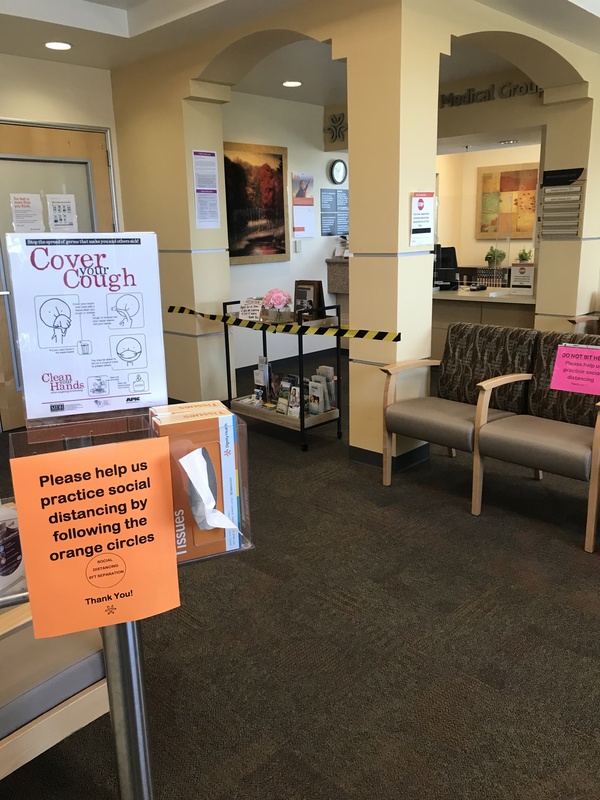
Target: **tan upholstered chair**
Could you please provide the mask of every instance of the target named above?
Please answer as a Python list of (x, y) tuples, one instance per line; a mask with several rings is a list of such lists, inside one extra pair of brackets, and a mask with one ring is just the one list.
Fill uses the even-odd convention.
[(29, 603), (0, 612), (0, 780), (74, 732), (109, 710), (101, 637), (98, 629), (46, 639), (33, 639)]
[[(388, 365), (380, 369), (387, 375), (384, 394), (383, 445), (383, 485), (391, 485), (393, 435), (399, 435), (434, 443), (447, 447), (451, 456), (458, 450), (473, 453), (476, 409), (478, 393), (477, 384), (487, 379), (514, 373), (529, 376), (537, 332), (529, 329), (481, 325), (469, 323), (455, 323), (449, 326), (443, 358), (439, 361), (429, 359)], [(429, 396), (396, 401), (396, 377), (407, 370), (430, 367), (439, 365), (438, 397)], [(495, 420), (512, 416), (525, 410), (525, 392), (523, 383), (510, 382), (502, 385), (494, 392), (489, 409), (489, 420)]]
[(600, 336), (550, 332), (540, 333), (527, 394), (527, 413), (509, 418), (485, 420), (485, 409), (493, 382), (484, 380), (479, 387), (480, 395), (476, 428), (473, 474), (472, 513), (479, 516), (481, 510), (483, 475), (483, 459), (488, 457), (589, 482), (588, 505), (585, 545), (586, 552), (594, 551), (598, 497), (598, 477), (600, 462), (600, 425), (598, 419), (598, 396), (549, 389), (558, 345), (564, 342), (600, 346)]

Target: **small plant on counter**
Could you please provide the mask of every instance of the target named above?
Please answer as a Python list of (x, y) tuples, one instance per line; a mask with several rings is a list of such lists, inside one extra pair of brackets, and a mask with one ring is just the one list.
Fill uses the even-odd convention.
[(506, 256), (506, 252), (500, 249), (491, 246), (486, 254), (485, 259), (489, 266), (499, 266)]
[(527, 249), (523, 248), (518, 252), (517, 257), (519, 262), (524, 263), (531, 262), (533, 253), (531, 249)]

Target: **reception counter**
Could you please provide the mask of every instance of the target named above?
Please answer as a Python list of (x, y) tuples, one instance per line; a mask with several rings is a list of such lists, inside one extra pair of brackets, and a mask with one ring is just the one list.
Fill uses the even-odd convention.
[(478, 292), (462, 289), (455, 291), (433, 292), (432, 334), (432, 358), (442, 358), (448, 325), (453, 322), (468, 322), (516, 327), (533, 328), (535, 317), (535, 297), (527, 295), (510, 295), (506, 289), (494, 288)]
[[(469, 322), (517, 327), (533, 328), (535, 317), (535, 297), (528, 295), (509, 295), (508, 289), (492, 288), (478, 292), (472, 292), (467, 288), (461, 288), (456, 291), (433, 291), (432, 336), (432, 358), (441, 358), (445, 344), (447, 327), (451, 322)], [(347, 257), (326, 259), (328, 277), (326, 290), (336, 295), (336, 302), (340, 303), (342, 322), (348, 323), (349, 262)], [(342, 346), (348, 346), (348, 340), (342, 340)]]

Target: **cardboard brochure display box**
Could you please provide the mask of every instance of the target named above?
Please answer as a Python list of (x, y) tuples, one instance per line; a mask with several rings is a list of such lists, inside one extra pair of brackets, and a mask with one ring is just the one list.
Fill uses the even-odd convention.
[(149, 410), (153, 435), (169, 437), (170, 446), (173, 498), (178, 564), (250, 548), (251, 542), (248, 485), (247, 428), (243, 420), (230, 412), (219, 400), (166, 406)]

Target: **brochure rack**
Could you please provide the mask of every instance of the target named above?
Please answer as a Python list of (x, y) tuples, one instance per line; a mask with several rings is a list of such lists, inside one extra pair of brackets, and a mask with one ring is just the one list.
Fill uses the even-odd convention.
[[(341, 384), (341, 349), (340, 338), (336, 335), (336, 399), (337, 407), (315, 416), (305, 413), (304, 402), (300, 403), (300, 417), (294, 418), (277, 412), (273, 409), (248, 405), (242, 402), (242, 398), (233, 398), (231, 374), (231, 359), (228, 324), (224, 321), (226, 368), (227, 372), (228, 404), (232, 411), (236, 414), (280, 426), (299, 431), (302, 451), (307, 451), (306, 430), (312, 428), (337, 421), (337, 436), (342, 439)], [(340, 317), (340, 305), (318, 307), (312, 312), (323, 316), (325, 319), (309, 320), (306, 312), (298, 311), (296, 320), (301, 329), (288, 335), (297, 335), (297, 352), (299, 383), (302, 388), (304, 381), (304, 357), (303, 338), (306, 333), (303, 329), (309, 326), (320, 327), (328, 327), (332, 318), (325, 315), (329, 311), (334, 311), (338, 321)], [(278, 333), (274, 324), (262, 330), (262, 353), (267, 358), (267, 333)], [(223, 316), (236, 316), (228, 310), (233, 306), (239, 306), (240, 301), (223, 302)]]

